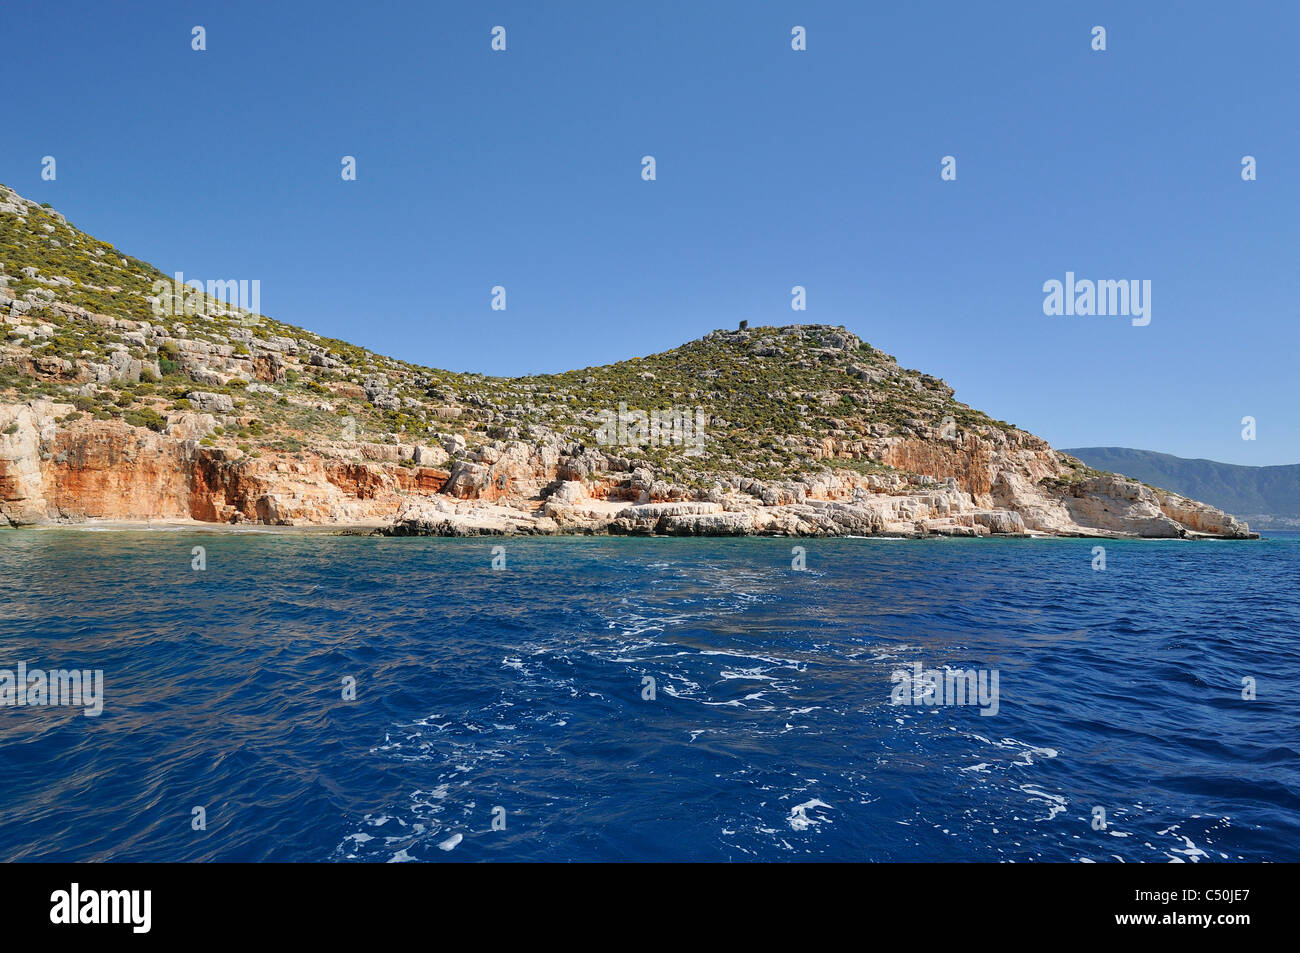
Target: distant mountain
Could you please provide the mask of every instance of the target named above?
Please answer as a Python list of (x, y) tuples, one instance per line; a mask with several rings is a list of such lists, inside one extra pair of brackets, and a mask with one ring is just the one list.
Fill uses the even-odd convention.
[(1158, 452), (1116, 447), (1092, 447), (1062, 450), (1092, 467), (1125, 475), (1151, 485), (1204, 501), (1246, 520), (1258, 528), (1300, 528), (1300, 464), (1258, 467), (1228, 464), (1204, 459), (1188, 459)]

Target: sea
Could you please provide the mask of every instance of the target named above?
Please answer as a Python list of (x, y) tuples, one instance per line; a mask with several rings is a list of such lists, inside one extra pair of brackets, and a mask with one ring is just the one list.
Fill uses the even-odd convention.
[(648, 861), (1242, 862), (1300, 861), (1300, 535), (1277, 533), (1257, 541), (958, 539), (379, 538), (305, 533), (58, 529), (0, 531), (0, 861), (286, 861), (331, 862)]

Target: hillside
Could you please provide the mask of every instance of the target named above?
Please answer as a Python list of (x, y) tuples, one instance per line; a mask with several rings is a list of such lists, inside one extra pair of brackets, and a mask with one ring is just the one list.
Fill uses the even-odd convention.
[(1202, 500), (1262, 527), (1281, 528), (1300, 525), (1300, 464), (1259, 467), (1228, 464), (1202, 459), (1189, 459), (1157, 452), (1115, 447), (1090, 447), (1063, 451), (1094, 467), (1127, 475), (1143, 482)]
[(174, 289), (167, 274), (71, 226), (60, 214), (0, 188), (0, 516), (12, 524), (94, 519), (380, 525), (393, 532), (562, 532), (1015, 534), (1248, 535), (1247, 527), (1210, 508), (1093, 471), (1030, 434), (961, 403), (943, 380), (906, 368), (843, 328), (814, 325), (719, 330), (668, 352), (554, 375), (500, 378), (418, 366), (283, 323), (187, 287)]

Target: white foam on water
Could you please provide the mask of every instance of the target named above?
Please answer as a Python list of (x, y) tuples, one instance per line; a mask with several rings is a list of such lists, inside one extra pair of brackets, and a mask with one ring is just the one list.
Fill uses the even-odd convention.
[(1034, 785), (1026, 784), (1020, 786), (1020, 790), (1029, 795), (1030, 802), (1037, 801), (1045, 803), (1050, 814), (1037, 820), (1049, 821), (1066, 810), (1068, 802), (1064, 795), (1046, 793)]
[(736, 679), (747, 680), (776, 681), (775, 677), (763, 673), (759, 666), (735, 671), (726, 668), (719, 673), (720, 680), (731, 680)]
[[(1194, 843), (1189, 836), (1181, 834), (1172, 834), (1184, 842), (1184, 848), (1172, 848), (1165, 854), (1171, 858), (1171, 862), (1183, 863), (1189, 860), (1195, 864), (1203, 858), (1209, 858), (1208, 854)], [(1174, 825), (1160, 834), (1170, 834), (1177, 830), (1180, 825)]]
[(822, 823), (831, 823), (830, 819), (815, 815), (810, 818), (806, 812), (820, 808), (831, 810), (831, 806), (820, 800), (814, 798), (791, 809), (790, 815), (787, 820), (792, 830), (803, 831), (812, 826), (816, 826)]
[(463, 840), (463, 834), (457, 833), (438, 844), (438, 848), (444, 851), (450, 851), (456, 848)]
[(774, 665), (793, 668), (799, 671), (803, 671), (804, 663), (796, 659), (756, 655), (732, 651), (704, 649), (699, 651), (700, 656), (724, 656)]

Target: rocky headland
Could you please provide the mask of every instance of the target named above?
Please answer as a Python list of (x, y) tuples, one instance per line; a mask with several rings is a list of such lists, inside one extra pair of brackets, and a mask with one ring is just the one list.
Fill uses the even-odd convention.
[(908, 369), (842, 327), (807, 325), (720, 330), (668, 352), (560, 374), (505, 379), (420, 367), (275, 321), (211, 294), (177, 289), (163, 273), (70, 226), (63, 217), (0, 186), (0, 525), (191, 520), (208, 524), (361, 527), (392, 535), (622, 534), (831, 536), (1042, 535), (1251, 538), (1248, 525), (1211, 506), (1082, 464), (1041, 439), (960, 403), (943, 380)]

